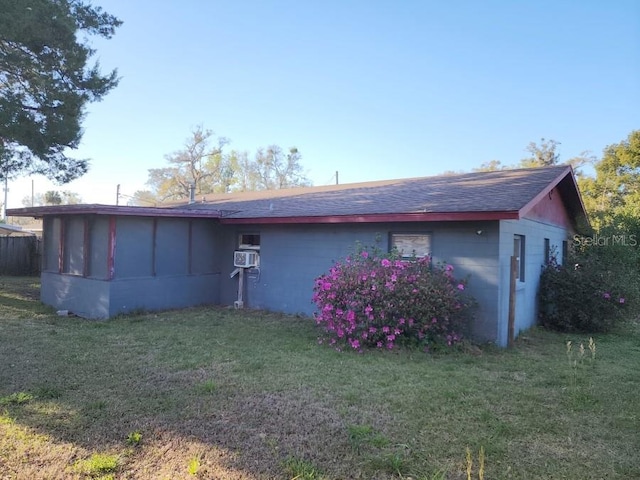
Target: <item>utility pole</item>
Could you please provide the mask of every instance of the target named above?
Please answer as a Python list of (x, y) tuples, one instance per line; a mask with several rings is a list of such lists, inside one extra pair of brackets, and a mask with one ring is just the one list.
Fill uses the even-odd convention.
[(338, 178), (339, 173), (337, 170), (335, 173), (336, 185), (340, 184), (339, 183), (339, 176)]
[(120, 189), (121, 185), (119, 184), (117, 185), (116, 202), (116, 206), (120, 205), (119, 204), (120, 193)]
[(6, 212), (7, 212), (8, 190), (8, 175), (5, 175), (4, 184), (4, 200), (2, 212), (3, 212), (2, 216), (2, 220), (5, 224), (6, 223), (8, 218)]

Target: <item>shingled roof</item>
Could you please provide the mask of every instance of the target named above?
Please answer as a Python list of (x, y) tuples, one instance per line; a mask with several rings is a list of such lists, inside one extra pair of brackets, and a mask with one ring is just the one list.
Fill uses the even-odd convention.
[(545, 195), (557, 188), (567, 209), (576, 226), (586, 221), (586, 216), (571, 166), (562, 165), (542, 168), (517, 169), (347, 184), (274, 190), (205, 195), (192, 204), (179, 203), (159, 208), (95, 205), (74, 205), (51, 207), (40, 207), (8, 210), (9, 215), (31, 216), (78, 214), (127, 215), (161, 217), (216, 218), (222, 223), (334, 223), (396, 221), (432, 221), (520, 219)]
[(574, 220), (586, 216), (577, 188), (571, 166), (562, 165), (542, 168), (518, 169), (369, 182), (362, 183), (208, 195), (189, 205), (181, 204), (178, 208), (198, 210), (215, 210), (220, 212), (223, 221), (230, 223), (274, 223), (374, 221), (402, 221), (496, 219), (519, 218), (543, 196), (557, 186)]

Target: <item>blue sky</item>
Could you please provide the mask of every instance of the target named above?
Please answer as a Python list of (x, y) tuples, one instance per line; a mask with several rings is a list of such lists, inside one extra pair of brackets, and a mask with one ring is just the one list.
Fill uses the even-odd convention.
[[(303, 166), (315, 186), (333, 182), (336, 170), (342, 183), (437, 174), (447, 170), (468, 171), (491, 159), (513, 165), (526, 155), (525, 146), (542, 138), (559, 140), (562, 161), (588, 150), (599, 156), (606, 145), (619, 142), (640, 125), (640, 4), (637, 0), (425, 1), (308, 1), (195, 1), (99, 0), (94, 3), (125, 21), (112, 40), (92, 40), (103, 70), (117, 68), (122, 82), (100, 103), (89, 106), (81, 148), (74, 155), (92, 159), (90, 174), (60, 188), (34, 176), (36, 193), (53, 188), (77, 191), (86, 203), (114, 203), (117, 183), (129, 195), (144, 187), (148, 169), (165, 166), (164, 155), (180, 149), (194, 127), (201, 124), (232, 141), (228, 148), (251, 151), (272, 144), (300, 148)], [(31, 193), (31, 178), (11, 182), (8, 207), (21, 207), (21, 199)]]

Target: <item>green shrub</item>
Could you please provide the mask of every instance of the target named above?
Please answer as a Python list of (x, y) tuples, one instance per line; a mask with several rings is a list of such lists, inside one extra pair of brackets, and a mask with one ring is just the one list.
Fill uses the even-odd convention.
[(600, 225), (599, 229), (586, 236), (574, 236), (570, 244), (569, 258), (562, 267), (552, 262), (543, 270), (540, 288), (540, 324), (554, 330), (590, 333), (610, 331), (620, 321), (637, 319), (640, 312), (640, 218), (618, 215), (610, 218)]
[(573, 253), (563, 267), (552, 261), (543, 270), (540, 282), (539, 305), (539, 320), (541, 325), (549, 329), (568, 332), (606, 332), (611, 330), (619, 320), (623, 318), (629, 301), (612, 262), (601, 252), (578, 251)]

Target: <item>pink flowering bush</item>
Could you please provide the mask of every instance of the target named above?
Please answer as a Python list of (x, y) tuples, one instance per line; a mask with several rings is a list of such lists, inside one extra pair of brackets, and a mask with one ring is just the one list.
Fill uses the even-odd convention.
[(313, 301), (317, 307), (315, 315), (316, 323), (325, 329), (326, 335), (322, 340), (340, 349), (345, 347), (359, 351), (366, 347), (392, 349), (400, 343), (411, 343), (423, 345), (428, 349), (435, 344), (453, 345), (461, 341), (463, 331), (467, 330), (473, 301), (465, 292), (466, 282), (455, 279), (452, 265), (432, 265), (430, 257), (405, 261), (392, 254), (383, 254), (363, 249), (342, 262), (338, 262), (325, 274), (316, 279)]

